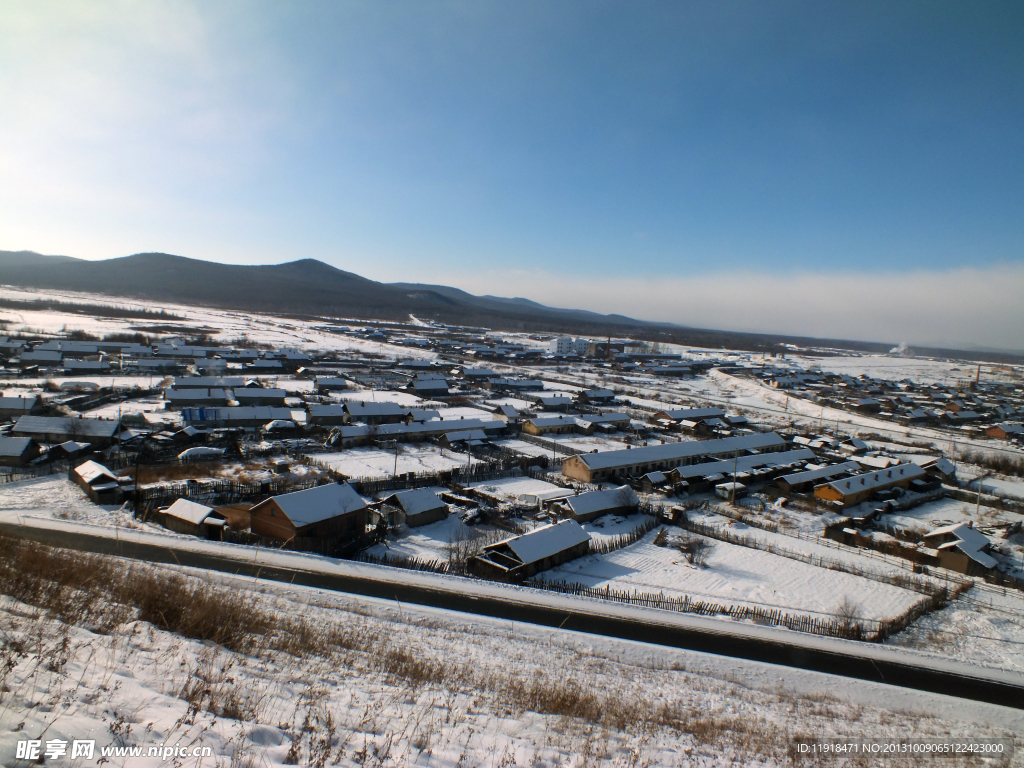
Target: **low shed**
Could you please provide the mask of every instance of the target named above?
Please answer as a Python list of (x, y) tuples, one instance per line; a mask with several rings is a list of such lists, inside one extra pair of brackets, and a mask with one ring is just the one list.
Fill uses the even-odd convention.
[(608, 514), (630, 514), (636, 511), (639, 501), (637, 496), (633, 489), (625, 485), (617, 488), (605, 490), (591, 491), (568, 497), (559, 505), (564, 513), (570, 516), (577, 522), (589, 522)]
[(503, 581), (519, 581), (543, 571), (588, 554), (590, 545), (590, 536), (575, 520), (565, 520), (558, 523), (542, 527), (525, 534), (487, 546), (481, 555), (472, 558), (469, 563), (470, 571), (482, 577)]
[(40, 450), (36, 441), (28, 437), (8, 437), (0, 436), (0, 466), (23, 467), (40, 455)]
[(161, 512), (160, 520), (165, 527), (178, 532), (216, 541), (221, 540), (226, 522), (225, 516), (213, 508), (184, 499), (178, 499), (169, 507)]
[(122, 492), (118, 477), (106, 467), (92, 460), (83, 463), (71, 471), (71, 479), (79, 485), (96, 504), (119, 504), (122, 499)]
[(448, 506), (434, 492), (426, 489), (415, 489), (395, 493), (385, 498), (386, 502), (399, 508), (404, 516), (404, 523), (410, 527), (417, 527), (440, 521), (446, 518), (448, 514)]

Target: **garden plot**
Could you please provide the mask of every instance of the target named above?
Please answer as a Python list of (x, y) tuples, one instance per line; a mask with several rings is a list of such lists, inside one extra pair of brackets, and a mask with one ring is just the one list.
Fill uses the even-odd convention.
[(447, 562), (454, 548), (479, 539), (495, 540), (512, 535), (503, 531), (500, 536), (494, 535), (494, 529), (487, 526), (467, 526), (457, 514), (450, 514), (446, 519), (431, 524), (403, 530), (395, 539), (374, 545), (366, 550), (366, 553), (378, 557), (398, 557), (423, 561), (437, 560)]
[(533, 457), (550, 456), (555, 455), (551, 449), (543, 447), (539, 445), (516, 439), (492, 440), (492, 445), (507, 449), (523, 455)]
[(145, 465), (138, 468), (131, 467), (121, 470), (121, 474), (138, 474), (139, 485), (143, 488), (179, 483), (183, 481), (226, 480), (252, 485), (267, 482), (302, 481), (321, 477), (325, 473), (317, 467), (295, 462), (291, 463), (286, 471), (270, 462), (280, 458), (272, 456), (233, 461), (204, 461), (192, 463), (176, 463), (153, 466)]
[(907, 510), (897, 510), (880, 518), (880, 522), (890, 525), (901, 527), (924, 533), (945, 525), (973, 522), (976, 527), (996, 526), (1014, 522), (1020, 519), (1020, 515), (986, 506), (943, 497)]
[[(365, 477), (390, 476), (396, 473), (396, 454), (394, 449), (354, 448), (342, 452), (317, 454), (316, 459), (325, 463), (334, 470), (350, 478)], [(449, 452), (431, 444), (406, 444), (398, 443), (397, 474), (442, 472), (469, 466), (467, 455)]]
[(614, 540), (620, 536), (631, 534), (654, 520), (652, 516), (644, 514), (634, 514), (625, 517), (618, 515), (606, 515), (592, 522), (584, 523), (583, 527), (590, 536), (593, 542), (600, 544)]
[(525, 476), (521, 476), (474, 482), (467, 486), (493, 495), (505, 497), (508, 501), (513, 502), (522, 494), (535, 494), (553, 491), (566, 490), (552, 483)]
[(903, 632), (887, 640), (885, 644), (908, 648), (940, 658), (947, 658), (1002, 670), (1024, 672), (1024, 594), (1013, 590), (1002, 590), (987, 586), (976, 586), (943, 609), (924, 616)]
[(865, 578), (817, 567), (762, 551), (712, 540), (713, 548), (703, 568), (691, 566), (677, 549), (653, 545), (656, 533), (652, 531), (635, 544), (606, 555), (591, 555), (538, 574), (538, 580), (584, 584), (589, 587), (604, 588), (629, 592), (660, 593), (673, 598), (688, 596), (692, 599), (778, 610), (794, 615), (803, 614), (818, 618), (830, 618), (846, 600), (858, 605), (858, 616), (867, 620), (881, 620), (901, 615), (922, 598), (920, 594)]
[(551, 434), (540, 436), (543, 438), (582, 452), (625, 450), (626, 444), (621, 434), (612, 436), (594, 435)]
[(986, 477), (972, 481), (968, 486), (973, 490), (978, 490), (980, 485), (980, 492), (1002, 497), (1016, 499), (1024, 499), (1024, 480), (995, 477)]
[[(822, 538), (808, 539), (764, 530), (715, 514), (691, 514), (693, 520), (726, 529), (731, 534), (753, 539), (761, 543), (804, 556), (839, 562), (846, 566), (881, 576), (885, 576), (900, 571), (888, 561), (882, 559), (881, 555), (867, 549), (846, 547)], [(908, 561), (907, 568), (911, 568)]]
[(0, 484), (0, 510), (25, 517), (46, 518), (69, 520), (98, 525), (135, 528), (151, 531), (166, 532), (163, 528), (137, 523), (129, 511), (123, 511), (119, 505), (96, 505), (82, 489), (63, 474), (3, 484)]

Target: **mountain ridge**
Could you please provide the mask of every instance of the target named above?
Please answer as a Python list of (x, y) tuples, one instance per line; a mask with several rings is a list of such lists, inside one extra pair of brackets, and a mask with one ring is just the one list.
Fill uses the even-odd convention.
[[(72, 291), (306, 317), (341, 317), (364, 320), (407, 321), (410, 314), (448, 324), (486, 327), (504, 331), (539, 332), (597, 337), (624, 336), (655, 342), (762, 352), (786, 352), (786, 344), (877, 353), (887, 352), (895, 343), (826, 339), (766, 333), (723, 331), (639, 320), (616, 314), (605, 315), (587, 310), (551, 307), (520, 297), (477, 296), (453, 287), (414, 283), (381, 283), (308, 257), (275, 265), (233, 265), (150, 251), (93, 262), (68, 256), (48, 256), (29, 251), (0, 251), (0, 283), (14, 286)], [(920, 354), (957, 357), (992, 362), (1023, 362), (1024, 355), (1007, 352), (917, 348)]]

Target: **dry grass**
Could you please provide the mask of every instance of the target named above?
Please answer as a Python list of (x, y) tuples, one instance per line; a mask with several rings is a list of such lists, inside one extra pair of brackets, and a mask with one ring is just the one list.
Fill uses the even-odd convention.
[[(428, 753), (437, 731), (426, 721), (436, 717), (450, 723), (481, 707), (503, 717), (520, 718), (525, 712), (554, 717), (553, 728), (590, 750), (597, 762), (606, 751), (596, 734), (622, 734), (636, 745), (638, 758), (648, 740), (667, 737), (687, 740), (701, 749), (751, 756), (785, 758), (791, 730), (749, 710), (710, 712), (695, 701), (664, 697), (650, 684), (603, 685), (604, 659), (570, 658), (550, 669), (498, 659), (488, 664), (423, 643), (415, 627), (406, 635), (364, 613), (347, 613), (342, 621), (287, 610), (247, 588), (215, 586), (171, 570), (76, 553), (0, 536), (0, 593), (49, 612), (65, 629), (73, 623), (118, 637), (118, 626), (140, 621), (188, 638), (210, 642), (172, 685), (172, 693), (188, 705), (181, 725), (199, 727), (206, 714), (241, 722), (279, 724), (293, 740), (291, 758), (295, 764), (326, 766), (345, 759), (364, 764), (383, 765), (391, 751), (391, 738)], [(340, 720), (324, 682), (323, 670), (346, 670), (352, 678), (379, 681), (381, 686), (368, 703), (364, 723)], [(289, 680), (298, 674), (311, 680), (291, 716), (269, 707), (264, 669), (286, 669)], [(842, 705), (826, 698), (790, 697), (789, 711), (798, 715), (843, 719)], [(69, 643), (53, 631), (40, 658), (59, 671), (67, 662)], [(380, 720), (387, 707), (381, 696), (427, 720), (398, 725)], [(722, 683), (666, 668), (657, 675), (686, 675), (690, 690), (720, 691)], [(232, 765), (258, 765), (248, 745), (239, 740)], [(749, 698), (739, 684), (730, 687), (730, 699)], [(124, 634), (148, 631), (141, 622), (119, 632)], [(382, 737), (372, 744), (364, 741), (367, 732)], [(0, 652), (0, 683), (7, 662)]]
[(232, 650), (245, 652), (253, 648), (256, 636), (266, 633), (271, 626), (269, 617), (239, 594), (215, 590), (207, 584), (176, 574), (163, 573), (147, 566), (125, 566), (101, 556), (79, 554), (2, 535), (0, 539), (0, 592), (23, 602), (46, 610), (66, 623), (87, 626), (108, 632), (118, 625), (132, 619), (147, 621), (159, 628), (190, 638), (215, 642)]

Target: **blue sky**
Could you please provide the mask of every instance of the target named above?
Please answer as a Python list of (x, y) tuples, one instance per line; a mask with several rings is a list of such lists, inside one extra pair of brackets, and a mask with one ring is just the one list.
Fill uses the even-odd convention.
[(1022, 349), (1024, 277), (1024, 7), (1020, 3), (868, 2), (463, 3), (51, 2), (33, 0), (0, 6), (0, 245), (97, 259), (151, 250), (238, 263), (273, 263), (311, 256), (376, 279), (449, 283), (471, 290), (705, 326)]

